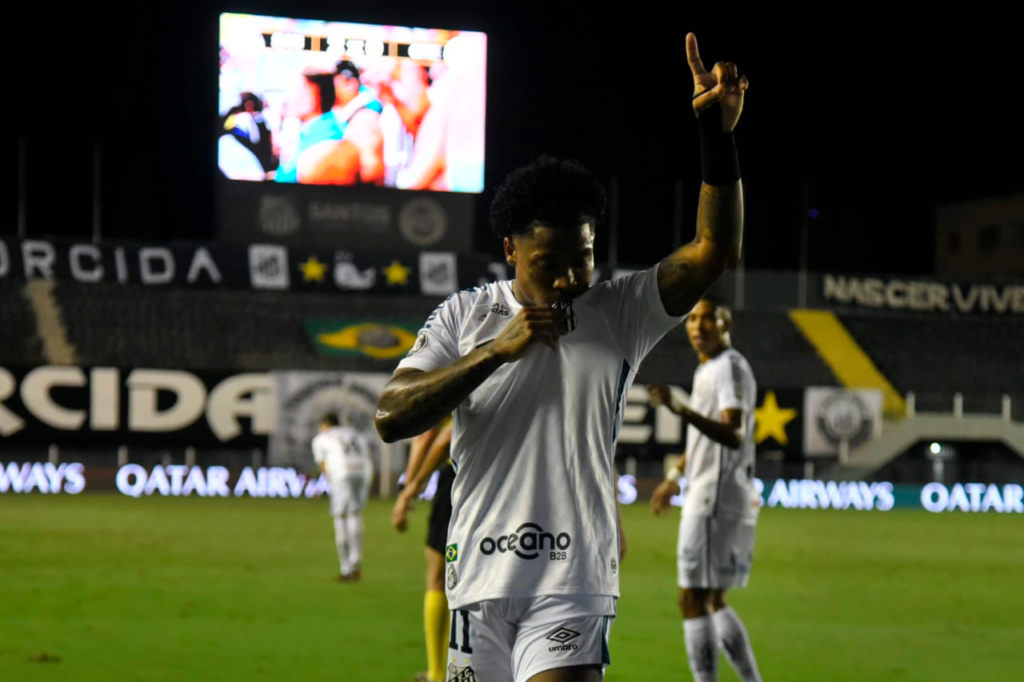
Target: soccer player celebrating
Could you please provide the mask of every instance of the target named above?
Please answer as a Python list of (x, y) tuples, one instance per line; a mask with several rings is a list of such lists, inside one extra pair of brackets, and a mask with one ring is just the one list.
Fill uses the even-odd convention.
[(739, 256), (742, 230), (742, 187), (733, 132), (742, 110), (747, 83), (734, 64), (718, 63), (708, 72), (701, 63), (694, 35), (685, 40), (695, 84), (694, 108), (701, 133), (703, 176), (695, 239), (650, 269), (592, 287), (595, 225), (603, 210), (605, 192), (594, 176), (575, 163), (543, 158), (512, 173), (498, 190), (491, 208), (492, 225), (502, 237), (507, 262), (515, 269), (515, 278), (460, 292), (442, 303), (427, 320), (410, 354), (402, 361), (382, 395), (376, 417), (378, 432), (388, 442), (417, 435), (454, 410), (451, 456), (457, 473), (452, 490), (453, 515), (448, 534), (446, 585), (451, 617), (448, 680), (483, 679), (489, 682), (587, 682), (601, 679), (609, 658), (607, 639), (618, 596), (619, 547), (613, 458), (627, 391), (643, 358)]
[(339, 580), (343, 582), (358, 581), (361, 576), (363, 526), (362, 511), (366, 504), (373, 470), (369, 444), (366, 438), (353, 428), (339, 425), (338, 417), (332, 413), (324, 416), (320, 424), (320, 432), (312, 439), (312, 450), (315, 461), (327, 476), (330, 483), (330, 512), (334, 521), (335, 539), (340, 565)]
[[(686, 317), (686, 332), (700, 362), (695, 374), (689, 405), (674, 398), (666, 386), (649, 386), (652, 404), (665, 406), (688, 421), (685, 469), (687, 485), (678, 543), (678, 570), (679, 604), (684, 620), (684, 641), (691, 670), (697, 682), (717, 681), (718, 646), (744, 682), (759, 682), (761, 678), (746, 630), (737, 613), (724, 602), (726, 589), (747, 585), (752, 562), (755, 528), (760, 502), (754, 484), (756, 383), (750, 366), (744, 357), (730, 346), (731, 314), (722, 303), (704, 297)], [(650, 505), (657, 515), (669, 506), (671, 497), (681, 492), (677, 482), (682, 472), (676, 467), (656, 489)]]

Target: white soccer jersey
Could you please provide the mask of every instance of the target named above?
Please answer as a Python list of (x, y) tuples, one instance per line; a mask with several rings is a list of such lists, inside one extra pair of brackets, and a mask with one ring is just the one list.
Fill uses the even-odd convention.
[[(464, 400), (455, 411), (451, 456), (457, 472), (452, 492), (453, 516), (449, 527), (446, 577), (450, 609), (493, 598), (566, 594), (618, 596), (619, 545), (616, 516), (614, 452), (623, 413), (624, 399), (640, 362), (663, 335), (681, 320), (666, 314), (658, 292), (656, 267), (595, 286), (573, 301), (569, 311), (571, 331), (560, 338), (558, 351), (537, 342), (518, 361), (504, 364)], [(412, 351), (398, 366), (428, 371), (444, 367), (495, 338), (521, 309), (507, 280), (460, 292), (442, 303), (427, 320)]]
[(314, 437), (312, 444), (313, 455), (317, 464), (326, 464), (329, 479), (334, 482), (354, 476), (368, 479), (372, 472), (372, 458), (367, 438), (351, 427), (335, 427)]
[(690, 405), (692, 410), (712, 420), (720, 421), (722, 410), (738, 409), (743, 411), (745, 438), (739, 449), (731, 449), (714, 441), (690, 424), (687, 429), (687, 456), (685, 470), (687, 484), (683, 510), (684, 514), (749, 518), (758, 512), (758, 497), (754, 486), (756, 381), (749, 364), (743, 356), (734, 349), (729, 348), (699, 365), (695, 372)]

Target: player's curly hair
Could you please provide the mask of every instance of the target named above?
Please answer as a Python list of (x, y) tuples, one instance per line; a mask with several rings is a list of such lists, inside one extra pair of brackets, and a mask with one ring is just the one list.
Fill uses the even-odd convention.
[(576, 161), (556, 159), (548, 156), (541, 156), (531, 163), (512, 172), (498, 188), (490, 208), (491, 229), (500, 237), (511, 237), (525, 233), (539, 225), (554, 228), (574, 228), (584, 223), (593, 223), (603, 216), (605, 205), (605, 189), (596, 176)]

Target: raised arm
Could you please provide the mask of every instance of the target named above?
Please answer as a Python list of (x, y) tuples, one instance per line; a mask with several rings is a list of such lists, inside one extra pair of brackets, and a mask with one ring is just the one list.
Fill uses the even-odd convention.
[(659, 292), (667, 313), (677, 316), (687, 313), (726, 269), (737, 264), (741, 253), (743, 222), (743, 191), (733, 133), (742, 111), (745, 94), (749, 84), (745, 76), (740, 76), (735, 64), (718, 62), (710, 72), (705, 69), (699, 55), (695, 35), (687, 34), (687, 56), (695, 84), (693, 105), (701, 134), (703, 182), (700, 194), (696, 235), (693, 241), (666, 257), (661, 263), (658, 273)]

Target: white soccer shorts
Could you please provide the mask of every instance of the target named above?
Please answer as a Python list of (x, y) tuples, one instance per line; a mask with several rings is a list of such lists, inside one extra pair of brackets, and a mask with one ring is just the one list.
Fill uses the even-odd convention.
[(752, 565), (756, 523), (755, 519), (727, 518), (684, 514), (680, 526), (677, 554), (679, 587), (695, 589), (725, 589), (747, 586)]
[(345, 514), (353, 514), (360, 513), (367, 504), (370, 486), (370, 477), (350, 475), (346, 477), (331, 481), (330, 498), (331, 516), (341, 516)]
[(585, 665), (600, 665), (603, 671), (610, 663), (608, 639), (615, 612), (615, 600), (611, 597), (581, 596), (568, 595), (493, 599), (465, 606), (452, 612), (447, 682), (525, 682), (540, 672), (565, 667)]

